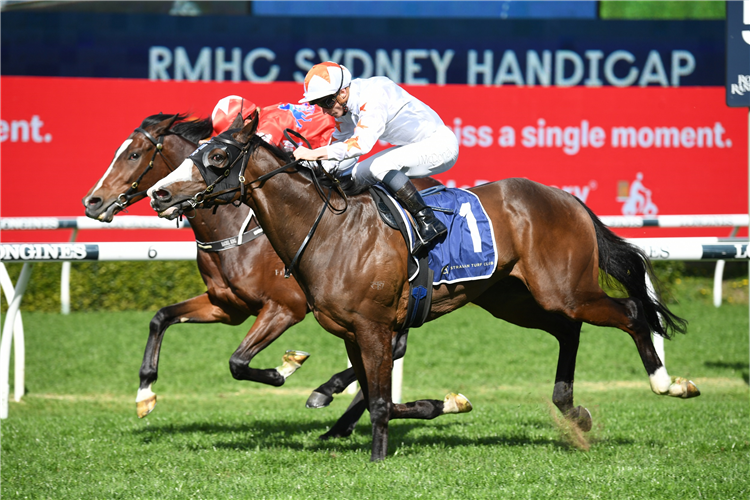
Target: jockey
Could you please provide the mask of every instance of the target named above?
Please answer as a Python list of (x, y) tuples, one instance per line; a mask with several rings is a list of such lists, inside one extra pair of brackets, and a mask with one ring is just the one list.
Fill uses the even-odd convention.
[(334, 126), (334, 119), (328, 116), (313, 106), (287, 103), (279, 103), (259, 109), (254, 103), (239, 96), (233, 95), (220, 99), (212, 112), (213, 136), (218, 135), (226, 131), (240, 113), (245, 120), (257, 109), (260, 113), (257, 135), (261, 136), (265, 141), (289, 152), (295, 148), (294, 144), (287, 140), (283, 133), (285, 129), (289, 128), (301, 134), (310, 142), (311, 146), (315, 148), (327, 145), (330, 141)]
[[(376, 77), (352, 80), (350, 72), (346, 67), (333, 62), (323, 62), (312, 67), (306, 76), (304, 83), (304, 97), (298, 102), (318, 105), (327, 114), (335, 118), (336, 127), (332, 144), (312, 149), (300, 147), (293, 152), (297, 160), (323, 160), (324, 167), (338, 175), (351, 173), (354, 182), (370, 185), (380, 181), (415, 219), (420, 239), (412, 252), (416, 254), (422, 246), (446, 233), (448, 229), (435, 216), (431, 208), (426, 205), (409, 177), (422, 177), (442, 173), (454, 165), (458, 156), (458, 142), (454, 134), (433, 110), (386, 77)], [(360, 156), (369, 153), (379, 139), (395, 145), (358, 163), (350, 169)]]

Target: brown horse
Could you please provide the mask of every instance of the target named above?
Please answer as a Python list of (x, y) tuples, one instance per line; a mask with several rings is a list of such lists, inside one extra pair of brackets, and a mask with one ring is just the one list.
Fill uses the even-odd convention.
[[(249, 366), (254, 356), (269, 345), (291, 326), (302, 320), (308, 311), (305, 297), (294, 279), (283, 280), (283, 264), (264, 235), (255, 238), (245, 235), (243, 244), (221, 245), (222, 251), (213, 251), (207, 243), (236, 238), (251, 212), (248, 207), (219, 206), (214, 214), (208, 210), (196, 210), (190, 213), (190, 222), (197, 241), (201, 242), (197, 258), (198, 268), (208, 290), (204, 294), (159, 310), (150, 323), (149, 335), (140, 372), (140, 384), (136, 402), (138, 417), (146, 417), (154, 408), (157, 400), (151, 386), (157, 381), (160, 349), (166, 329), (176, 323), (209, 323), (240, 324), (251, 316), (258, 316), (247, 335), (229, 361), (230, 370), (235, 379), (252, 381), (279, 386), (306, 360), (307, 354), (300, 351), (289, 351), (282, 357), (282, 365), (273, 369), (256, 369)], [(123, 143), (105, 174), (83, 199), (86, 216), (110, 223), (116, 214), (147, 196), (145, 191), (183, 162), (196, 149), (198, 141), (212, 133), (211, 120), (185, 121), (186, 115), (158, 115), (149, 116)], [(339, 393), (356, 379), (352, 368), (336, 375), (312, 394), (307, 407), (327, 407), (335, 393)], [(349, 436), (364, 410), (364, 404), (354, 405), (322, 438)], [(257, 228), (257, 221), (249, 223), (248, 234), (253, 234)], [(428, 187), (438, 182), (425, 178), (420, 186)], [(403, 356), (406, 345), (402, 343), (396, 357)]]
[[(161, 345), (166, 328), (177, 323), (221, 323), (238, 326), (251, 316), (257, 317), (250, 330), (228, 362), (234, 379), (255, 381), (279, 387), (307, 357), (306, 353), (291, 351), (284, 356), (282, 365), (274, 369), (256, 369), (248, 367), (252, 358), (289, 328), (303, 319), (308, 311), (304, 296), (296, 282), (280, 277), (283, 266), (265, 237), (251, 239), (252, 231), (257, 228), (257, 221), (249, 224), (243, 245), (230, 245), (223, 251), (207, 251), (198, 246), (197, 264), (208, 291), (198, 296), (160, 309), (150, 322), (149, 335), (140, 372), (140, 383), (136, 402), (138, 416), (142, 418), (152, 411), (156, 403), (156, 396), (151, 389), (158, 376), (158, 364)], [(185, 115), (155, 115), (147, 118), (123, 143), (105, 174), (83, 199), (86, 216), (110, 223), (115, 214), (145, 197), (145, 190), (180, 165), (189, 154), (196, 149), (198, 140), (210, 136), (212, 129), (211, 120), (184, 121)], [(197, 241), (205, 243), (225, 241), (237, 237), (250, 211), (248, 207), (218, 207), (215, 215), (205, 210), (196, 210), (190, 222)]]
[[(337, 209), (327, 210), (325, 192), (309, 169), (255, 137), (257, 115), (246, 127), (205, 148), (208, 168), (201, 169), (187, 162), (148, 191), (153, 208), (163, 216), (174, 217), (185, 203), (202, 202), (206, 205), (240, 199), (253, 204), (258, 219), (278, 255), (288, 267), (317, 219), (317, 228), (292, 270), (321, 326), (343, 340), (365, 394), (373, 428), (372, 461), (387, 456), (388, 420), (398, 418), (430, 418), (444, 407), (441, 400), (424, 400), (406, 404), (394, 404), (391, 399), (392, 344), (406, 318), (409, 284), (407, 278), (408, 250), (400, 234), (381, 223), (375, 204), (367, 193), (345, 198), (332, 194), (331, 202)], [(488, 279), (435, 286), (429, 321), (473, 301), (497, 317), (524, 327), (546, 330), (558, 339), (560, 347), (553, 401), (563, 414), (585, 428), (592, 426), (588, 410), (573, 406), (573, 375), (582, 322), (620, 328), (633, 338), (655, 393), (685, 398), (700, 394), (691, 381), (670, 378), (651, 342), (651, 331), (668, 338), (671, 331), (684, 332), (686, 324), (648, 292), (645, 279), (651, 266), (643, 253), (608, 230), (584, 204), (566, 192), (524, 179), (508, 179), (472, 188), (486, 210), (496, 235), (498, 260), (494, 274)], [(611, 298), (601, 289), (598, 278), (600, 268), (621, 283), (629, 293), (629, 298)], [(218, 177), (232, 182), (234, 186), (212, 194)]]

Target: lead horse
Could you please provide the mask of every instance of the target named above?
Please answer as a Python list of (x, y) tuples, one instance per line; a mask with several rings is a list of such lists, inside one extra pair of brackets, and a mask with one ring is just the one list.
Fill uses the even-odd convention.
[[(387, 454), (389, 420), (401, 418), (431, 418), (444, 408), (441, 400), (423, 400), (406, 404), (394, 404), (391, 399), (392, 346), (406, 318), (409, 287), (407, 272), (408, 249), (400, 233), (381, 223), (375, 203), (367, 193), (346, 197), (321, 189), (315, 172), (255, 137), (258, 116), (242, 129), (224, 134), (204, 148), (208, 168), (202, 171), (193, 163), (187, 162), (148, 191), (153, 208), (163, 217), (175, 217), (184, 207), (230, 202), (239, 199), (252, 206), (273, 248), (295, 275), (319, 324), (343, 340), (364, 393), (372, 422), (372, 460), (382, 460)], [(672, 332), (684, 332), (687, 324), (647, 290), (646, 278), (651, 266), (643, 252), (612, 233), (582, 202), (564, 191), (524, 179), (507, 179), (471, 188), (489, 216), (497, 241), (498, 264), (488, 279), (435, 286), (428, 322), (472, 302), (497, 317), (524, 327), (545, 330), (557, 338), (560, 348), (552, 400), (563, 414), (584, 429), (592, 427), (589, 411), (573, 405), (573, 378), (582, 322), (619, 328), (632, 336), (655, 394), (687, 398), (700, 394), (692, 382), (681, 378), (671, 379), (653, 347), (651, 332), (669, 338)], [(628, 291), (629, 298), (612, 298), (599, 285), (600, 268)], [(212, 192), (217, 183), (204, 181), (204, 177), (223, 180), (231, 186), (219, 192)], [(298, 251), (305, 241), (307, 245), (300, 257)]]
[[(139, 375), (140, 381), (136, 402), (137, 415), (142, 419), (155, 408), (157, 396), (152, 389), (157, 379), (161, 345), (168, 326), (179, 323), (209, 323), (240, 324), (252, 315), (257, 317), (248, 333), (229, 361), (230, 370), (234, 378), (279, 386), (307, 359), (307, 352), (287, 350), (279, 367), (270, 369), (257, 369), (249, 366), (255, 355), (267, 347), (289, 328), (303, 319), (308, 311), (305, 296), (294, 279), (283, 280), (283, 264), (264, 235), (258, 232), (257, 221), (249, 221), (250, 207), (217, 206), (216, 211), (196, 210), (190, 213), (190, 225), (198, 242), (197, 265), (207, 288), (205, 293), (182, 302), (161, 308), (150, 322), (148, 339)], [(87, 217), (110, 223), (117, 214), (146, 197), (146, 190), (177, 167), (197, 148), (199, 140), (209, 136), (213, 131), (211, 120), (188, 120), (185, 114), (148, 116), (123, 142), (103, 176), (82, 199)], [(308, 406), (317, 408), (329, 405), (333, 394), (340, 392), (355, 380), (353, 369), (335, 375), (311, 394)], [(350, 408), (321, 438), (349, 436), (364, 410), (359, 394)], [(423, 179), (420, 187), (436, 186), (436, 180)], [(246, 233), (242, 244), (233, 242), (241, 231)], [(396, 356), (403, 356), (406, 346), (402, 344)]]

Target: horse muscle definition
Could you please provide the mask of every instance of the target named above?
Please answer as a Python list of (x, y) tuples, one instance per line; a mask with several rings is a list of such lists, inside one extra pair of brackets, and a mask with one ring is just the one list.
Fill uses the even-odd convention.
[[(198, 251), (197, 265), (208, 290), (204, 294), (160, 309), (150, 322), (149, 335), (140, 372), (140, 383), (136, 401), (138, 417), (146, 417), (154, 408), (157, 400), (151, 386), (157, 381), (160, 349), (166, 328), (175, 323), (221, 323), (233, 325), (241, 324), (250, 316), (257, 317), (250, 330), (228, 362), (233, 378), (280, 386), (309, 356), (301, 351), (287, 351), (279, 367), (272, 369), (256, 369), (249, 366), (254, 356), (274, 341), (286, 330), (303, 319), (308, 310), (305, 296), (295, 280), (283, 278), (283, 264), (264, 235), (248, 241), (258, 222), (247, 222), (250, 209), (246, 206), (220, 206), (214, 215), (211, 210), (196, 210), (190, 213), (190, 223), (198, 242), (215, 242), (238, 236), (241, 227), (248, 226), (244, 244), (219, 251)], [(212, 133), (211, 120), (185, 121), (186, 115), (159, 115), (149, 116), (123, 143), (105, 174), (83, 199), (86, 215), (97, 220), (111, 222), (115, 214), (146, 196), (145, 190), (178, 166), (196, 149), (198, 141)], [(327, 383), (318, 388), (310, 408), (329, 405), (334, 393), (340, 392), (356, 379), (352, 368), (336, 375)], [(349, 436), (364, 410), (364, 403), (351, 407), (323, 437)], [(426, 186), (438, 184), (434, 181), (424, 181)]]
[[(619, 328), (632, 336), (655, 393), (685, 398), (700, 394), (692, 382), (679, 378), (672, 380), (655, 352), (650, 331), (663, 336), (685, 331), (686, 323), (648, 292), (645, 281), (650, 265), (644, 254), (608, 230), (591, 211), (570, 194), (524, 179), (506, 179), (470, 189), (481, 199), (498, 239), (498, 267), (489, 279), (435, 286), (429, 321), (473, 301), (496, 317), (524, 327), (541, 329), (558, 338), (560, 349), (552, 400), (562, 413), (584, 429), (591, 428), (591, 417), (587, 409), (573, 406), (573, 376), (582, 322)], [(373, 426), (372, 461), (386, 457), (390, 418), (429, 418), (443, 403), (437, 399), (397, 405), (391, 401), (391, 345), (405, 319), (409, 287), (406, 272), (408, 250), (400, 234), (381, 223), (371, 196), (363, 194), (344, 199), (333, 193), (330, 201), (340, 210), (325, 212), (293, 271), (319, 323), (328, 331), (343, 339), (366, 399)], [(237, 186), (229, 202), (240, 198), (253, 206), (269, 241), (285, 264), (289, 264), (324, 206), (325, 198), (309, 168), (289, 161), (289, 156), (254, 137), (257, 118), (232, 136), (246, 164), (234, 181)], [(200, 199), (206, 206), (216, 202), (196, 165), (187, 162), (149, 190), (152, 207), (163, 216), (175, 217), (181, 208)], [(600, 269), (623, 284), (631, 297), (611, 298), (601, 289), (598, 279)], [(216, 173), (229, 172), (228, 158), (218, 154), (209, 158)]]

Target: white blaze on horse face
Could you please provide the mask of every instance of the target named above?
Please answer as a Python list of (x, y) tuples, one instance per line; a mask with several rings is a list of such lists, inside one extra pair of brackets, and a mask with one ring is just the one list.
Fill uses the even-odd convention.
[(153, 199), (153, 193), (158, 190), (169, 186), (173, 183), (197, 180), (193, 178), (194, 165), (191, 159), (188, 158), (183, 161), (183, 163), (168, 175), (160, 180), (147, 191), (148, 196)]
[(104, 181), (108, 176), (111, 172), (113, 168), (115, 163), (119, 157), (127, 148), (133, 141), (133, 139), (126, 139), (123, 143), (118, 149), (114, 156), (112, 162), (108, 168), (105, 173), (100, 179), (91, 192), (92, 194), (102, 187)]

